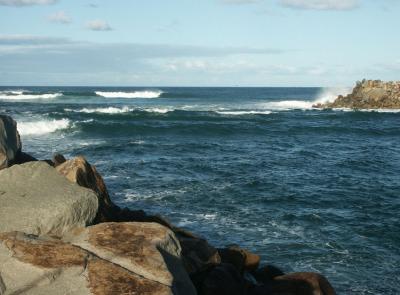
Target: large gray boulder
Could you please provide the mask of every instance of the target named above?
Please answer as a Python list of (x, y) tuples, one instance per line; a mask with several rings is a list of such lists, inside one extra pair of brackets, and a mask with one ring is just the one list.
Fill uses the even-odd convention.
[(31, 162), (20, 165), (15, 165), (7, 169), (0, 170), (0, 232), (19, 231), (37, 235), (50, 234), (60, 236), (72, 229), (78, 227), (83, 227), (92, 223), (98, 211), (98, 200), (96, 194), (91, 190), (70, 182), (64, 177), (58, 174), (56, 170), (44, 162)]
[(11, 117), (4, 115), (0, 115), (0, 170), (8, 167), (14, 163), (15, 159), (21, 151), (21, 143), (19, 134), (17, 130), (17, 124)]

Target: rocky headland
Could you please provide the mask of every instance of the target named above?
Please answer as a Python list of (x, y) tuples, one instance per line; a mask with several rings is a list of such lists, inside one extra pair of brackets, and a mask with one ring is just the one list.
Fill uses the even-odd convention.
[(260, 256), (236, 245), (230, 245), (223, 248), (215, 248), (204, 239), (181, 228), (176, 227), (161, 216), (148, 215), (143, 211), (118, 207), (112, 202), (103, 179), (96, 169), (82, 156), (67, 160), (60, 154), (55, 154), (51, 160), (39, 160), (22, 151), (22, 146), (16, 122), (8, 116), (0, 115), (0, 295), (18, 294), (23, 295), (63, 294), (86, 295), (146, 294), (205, 295), (265, 295), (269, 294), (302, 295), (333, 295), (335, 291), (324, 276), (316, 273), (298, 273), (284, 274), (278, 267), (266, 264), (260, 266)]
[(396, 82), (385, 82), (378, 80), (364, 80), (357, 83), (352, 92), (345, 96), (339, 95), (334, 102), (313, 105), (314, 108), (339, 108), (362, 109), (400, 109), (400, 81)]

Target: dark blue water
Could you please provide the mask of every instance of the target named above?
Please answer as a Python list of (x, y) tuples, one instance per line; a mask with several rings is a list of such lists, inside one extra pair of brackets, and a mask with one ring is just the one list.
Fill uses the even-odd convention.
[(60, 152), (71, 157), (82, 153), (95, 165), (104, 177), (115, 202), (119, 205), (164, 215), (177, 224), (201, 234), (216, 245), (237, 243), (260, 254), (265, 262), (276, 264), (287, 271), (316, 271), (325, 274), (341, 294), (400, 294), (400, 113), (381, 111), (316, 110), (312, 108), (313, 101), (330, 99), (344, 90), (328, 90), (317, 88), (163, 88), (151, 89), (129, 88), (60, 88), (2, 87), (0, 91), (0, 109), (18, 120), (25, 151), (41, 158), (50, 158), (52, 152)]

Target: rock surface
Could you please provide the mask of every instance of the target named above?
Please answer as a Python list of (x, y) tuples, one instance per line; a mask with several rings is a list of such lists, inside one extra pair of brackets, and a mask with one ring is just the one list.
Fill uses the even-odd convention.
[(20, 165), (15, 165), (11, 167), (0, 171), (0, 232), (17, 231), (21, 231), (30, 234), (42, 235), (46, 234), (61, 235), (70, 230), (76, 227), (83, 227), (92, 223), (96, 215), (98, 207), (98, 203), (96, 195), (90, 190), (71, 183), (56, 172), (56, 170), (44, 162), (31, 162)]
[(84, 157), (80, 156), (67, 161), (63, 156), (58, 155), (54, 162), (56, 167), (55, 169), (62, 175), (66, 177), (69, 181), (77, 184), (83, 187), (88, 188), (94, 191), (98, 197), (99, 209), (97, 213), (95, 223), (107, 221), (113, 221), (113, 217), (118, 209), (111, 201), (105, 184), (102, 178), (94, 166), (90, 165)]
[(6, 168), (12, 165), (15, 161), (22, 148), (19, 134), (17, 130), (17, 124), (11, 117), (4, 115), (0, 115), (0, 169)]
[(181, 260), (181, 248), (179, 243), (173, 232), (169, 229), (159, 224), (155, 223), (130, 222), (128, 223), (103, 223), (80, 230), (65, 237), (64, 239), (72, 244), (89, 251), (99, 257), (121, 266), (130, 271), (140, 276), (169, 287), (176, 294), (195, 294), (195, 290), (185, 270)]
[(95, 226), (73, 231), (62, 240), (46, 237), (39, 237), (17, 232), (13, 232), (0, 234), (0, 272), (4, 294), (91, 294), (95, 295), (132, 294), (159, 294), (194, 295), (196, 292), (180, 260), (180, 247), (173, 233), (168, 229), (160, 225), (152, 223), (105, 223)]
[(400, 82), (385, 82), (378, 80), (364, 80), (357, 83), (351, 94), (344, 96), (340, 95), (334, 102), (314, 105), (317, 108), (340, 108), (363, 109), (400, 109)]

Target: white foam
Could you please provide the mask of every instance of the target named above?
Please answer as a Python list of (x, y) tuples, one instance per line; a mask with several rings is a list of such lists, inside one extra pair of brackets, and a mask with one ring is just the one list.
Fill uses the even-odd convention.
[(144, 90), (146, 91), (123, 92), (115, 92), (95, 91), (96, 95), (108, 98), (159, 98), (163, 93), (164, 92), (158, 90), (156, 91)]
[(162, 108), (152, 108), (148, 109), (145, 109), (145, 111), (149, 112), (162, 113), (164, 114), (170, 112), (171, 110), (172, 109)]
[(290, 110), (299, 109), (303, 110), (307, 109), (311, 109), (313, 105), (316, 102), (311, 101), (291, 100), (284, 100), (286, 101), (269, 102), (264, 104), (264, 107), (268, 109), (277, 110)]
[(271, 110), (308, 110), (313, 109), (313, 105), (320, 104), (329, 103), (327, 102), (332, 102), (340, 95), (345, 95), (351, 92), (351, 88), (324, 88), (317, 96), (317, 97), (314, 101), (308, 100), (286, 100), (273, 102), (269, 102), (262, 104), (262, 107)]
[(269, 111), (216, 111), (216, 113), (224, 115), (239, 115), (256, 114), (270, 114), (273, 112)]
[(40, 135), (54, 132), (58, 130), (67, 129), (70, 125), (70, 121), (67, 119), (61, 119), (59, 120), (44, 120), (29, 122), (18, 122), (18, 130), (21, 135)]
[[(133, 109), (126, 106), (125, 106), (121, 108), (114, 107), (98, 108), (91, 109), (87, 108), (84, 108), (80, 110), (75, 111), (75, 112), (88, 113), (99, 113), (114, 114), (125, 113), (133, 111)], [(68, 109), (64, 109), (67, 111), (72, 111), (74, 110)]]
[(62, 93), (58, 93), (38, 94), (26, 94), (25, 95), (23, 91), (12, 91), (8, 92), (0, 92), (0, 99), (3, 100), (29, 100), (48, 99), (53, 99), (62, 96)]

